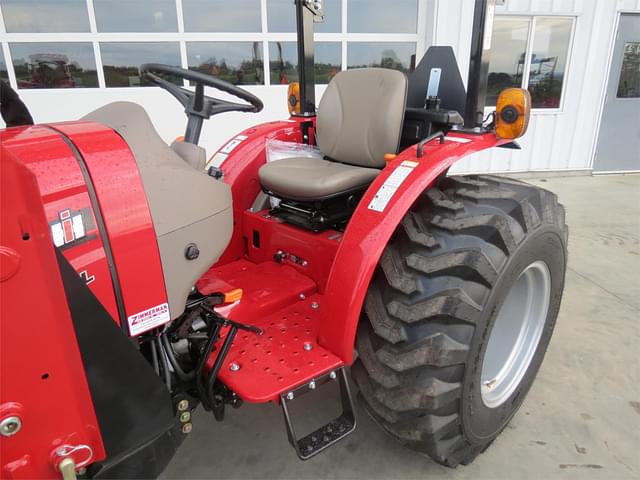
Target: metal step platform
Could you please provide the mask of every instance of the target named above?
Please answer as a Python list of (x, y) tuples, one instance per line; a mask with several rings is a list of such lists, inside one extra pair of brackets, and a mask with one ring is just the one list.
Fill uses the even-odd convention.
[[(304, 385), (281, 395), (280, 401), (284, 416), (289, 441), (296, 451), (298, 457), (302, 460), (306, 460), (328, 448), (347, 436), (355, 430), (356, 424), (353, 402), (345, 369), (341, 368), (314, 379)], [(338, 382), (340, 391), (340, 400), (342, 408), (342, 412), (338, 417), (302, 438), (298, 439), (295, 432), (295, 427), (289, 410), (288, 404), (296, 399), (301, 395), (312, 392), (327, 382)]]
[(317, 344), (318, 311), (313, 305), (318, 305), (317, 296), (312, 296), (274, 314), (250, 323), (263, 331), (262, 336), (251, 332), (238, 332), (217, 376), (225, 385), (245, 401), (254, 403), (279, 402), (281, 396), (312, 380), (344, 366), (342, 360)]

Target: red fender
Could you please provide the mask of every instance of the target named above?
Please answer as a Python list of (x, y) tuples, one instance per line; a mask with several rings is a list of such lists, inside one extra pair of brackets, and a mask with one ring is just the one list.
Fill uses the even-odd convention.
[[(499, 139), (493, 134), (476, 135), (453, 133), (448, 135), (444, 145), (435, 140), (425, 147), (423, 158), (417, 158), (417, 147), (413, 146), (402, 152), (377, 178), (365, 194), (349, 223), (335, 257), (326, 289), (325, 315), (319, 330), (319, 343), (341, 358), (347, 364), (352, 363), (356, 332), (366, 292), (383, 251), (400, 222), (422, 192), (431, 187), (437, 178), (445, 172), (458, 160), (472, 154), (507, 142)], [(410, 167), (411, 171), (394, 193), (381, 213), (369, 208), (372, 201), (390, 177), (403, 164)]]

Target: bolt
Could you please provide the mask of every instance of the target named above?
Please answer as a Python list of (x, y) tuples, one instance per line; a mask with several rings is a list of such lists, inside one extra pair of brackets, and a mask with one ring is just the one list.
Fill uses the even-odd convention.
[(184, 434), (188, 434), (192, 431), (193, 427), (192, 423), (185, 423), (182, 428), (183, 435)]
[(303, 345), (304, 350), (307, 351), (311, 351), (313, 349), (313, 345), (309, 342), (305, 342)]
[(307, 267), (308, 265), (308, 261), (304, 260), (303, 260), (301, 264), (303, 267)]
[(294, 393), (292, 392), (288, 392), (286, 396), (286, 399), (291, 401), (292, 400), (294, 399)]
[(330, 379), (335, 380), (337, 377), (337, 375), (335, 371), (331, 371), (333, 372), (330, 372), (329, 377)]
[(235, 372), (239, 371), (241, 367), (240, 366), (240, 365), (234, 362), (232, 363), (231, 363), (229, 367), (230, 371)]
[(316, 388), (316, 383), (313, 379), (309, 384), (308, 386), (310, 390), (315, 390)]
[(198, 258), (200, 254), (199, 248), (198, 248), (196, 244), (192, 243), (185, 248), (185, 258), (188, 260), (194, 260)]
[(181, 423), (185, 423), (189, 422), (191, 417), (191, 413), (188, 411), (184, 411), (180, 416), (180, 421)]
[(11, 416), (4, 419), (0, 422), (0, 435), (5, 437), (9, 437), (15, 435), (20, 430), (22, 425), (20, 417), (16, 416)]
[(300, 293), (299, 298), (301, 299), (299, 300), (304, 300), (306, 299), (306, 295), (304, 293)]
[(318, 302), (312, 302), (311, 304), (311, 308), (314, 309), (318, 309), (319, 307), (319, 306)]
[(189, 401), (185, 399), (184, 399), (180, 401), (179, 402), (177, 406), (178, 411), (184, 411), (188, 409), (189, 405)]

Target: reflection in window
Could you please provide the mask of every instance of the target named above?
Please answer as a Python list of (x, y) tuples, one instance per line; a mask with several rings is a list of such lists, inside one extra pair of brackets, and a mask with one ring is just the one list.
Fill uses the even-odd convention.
[(636, 42), (630, 42), (625, 44), (624, 54), (617, 94), (617, 98), (640, 98), (640, 43)]
[[(270, 71), (270, 80), (272, 85), (285, 84), (298, 81), (298, 71), (297, 46), (296, 42), (269, 42)], [(339, 42), (315, 42), (315, 82), (318, 84), (327, 84), (341, 69), (341, 46)]]
[(0, 43), (0, 80), (4, 80), (8, 81), (8, 75), (7, 66), (4, 59), (4, 54), (1, 47), (2, 47)]
[(531, 55), (531, 65), (528, 88), (532, 95), (533, 108), (559, 108), (561, 104), (561, 98), (567, 63), (569, 47), (573, 23), (571, 19), (563, 18), (547, 18), (537, 18)]
[(86, 0), (1, 0), (0, 4), (7, 33), (69, 32), (86, 32), (90, 31)]
[[(267, 0), (268, 32), (296, 32), (296, 23), (295, 6), (293, 0)], [(314, 31), (321, 33), (337, 33), (341, 31), (341, 0), (324, 0), (323, 4), (324, 10), (324, 21), (319, 23), (314, 23)]]
[[(144, 63), (159, 63), (179, 67), (181, 64), (180, 59), (179, 46), (177, 42), (137, 42), (133, 43), (109, 42), (100, 44), (100, 48), (105, 78), (106, 87), (125, 87), (148, 86), (153, 85), (140, 76), (139, 67)], [(167, 78), (174, 83), (182, 86), (182, 81), (176, 78)]]
[(416, 50), (416, 43), (379, 43), (349, 42), (347, 48), (347, 61), (349, 69), (354, 68), (377, 67), (399, 70), (408, 73), (411, 61), (411, 56), (415, 54)]
[(177, 32), (176, 6), (175, 0), (93, 0), (98, 32)]
[(264, 69), (262, 55), (262, 42), (193, 42), (187, 44), (188, 68), (222, 79), (236, 85), (255, 85), (264, 83)]
[(508, 88), (520, 88), (522, 85), (529, 31), (530, 21), (525, 19), (496, 18), (494, 24), (492, 45), (499, 48), (493, 48), (491, 52), (491, 58), (489, 70), (486, 106), (495, 106), (500, 92)]
[(11, 43), (10, 47), (18, 88), (67, 88), (98, 87), (98, 82), (93, 47), (92, 43)]
[(349, 33), (417, 33), (417, 19), (418, 9), (417, 0), (348, 0), (348, 7), (347, 20), (348, 24), (347, 29)]
[(185, 31), (190, 32), (261, 32), (261, 19), (260, 0), (182, 0), (184, 16)]

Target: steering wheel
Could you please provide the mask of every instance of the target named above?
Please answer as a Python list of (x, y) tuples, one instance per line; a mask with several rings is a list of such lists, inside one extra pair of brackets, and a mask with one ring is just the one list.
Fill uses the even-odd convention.
[[(197, 144), (199, 139), (204, 120), (223, 112), (236, 111), (257, 113), (263, 109), (263, 103), (259, 98), (245, 90), (228, 82), (206, 74), (163, 64), (147, 63), (140, 66), (140, 71), (148, 80), (166, 90), (171, 94), (184, 106), (188, 121), (185, 134), (185, 142)], [(212, 87), (234, 96), (249, 103), (235, 103), (204, 95), (204, 86)], [(172, 75), (182, 79), (190, 80), (195, 83), (195, 92), (181, 87), (159, 76), (158, 74)]]

